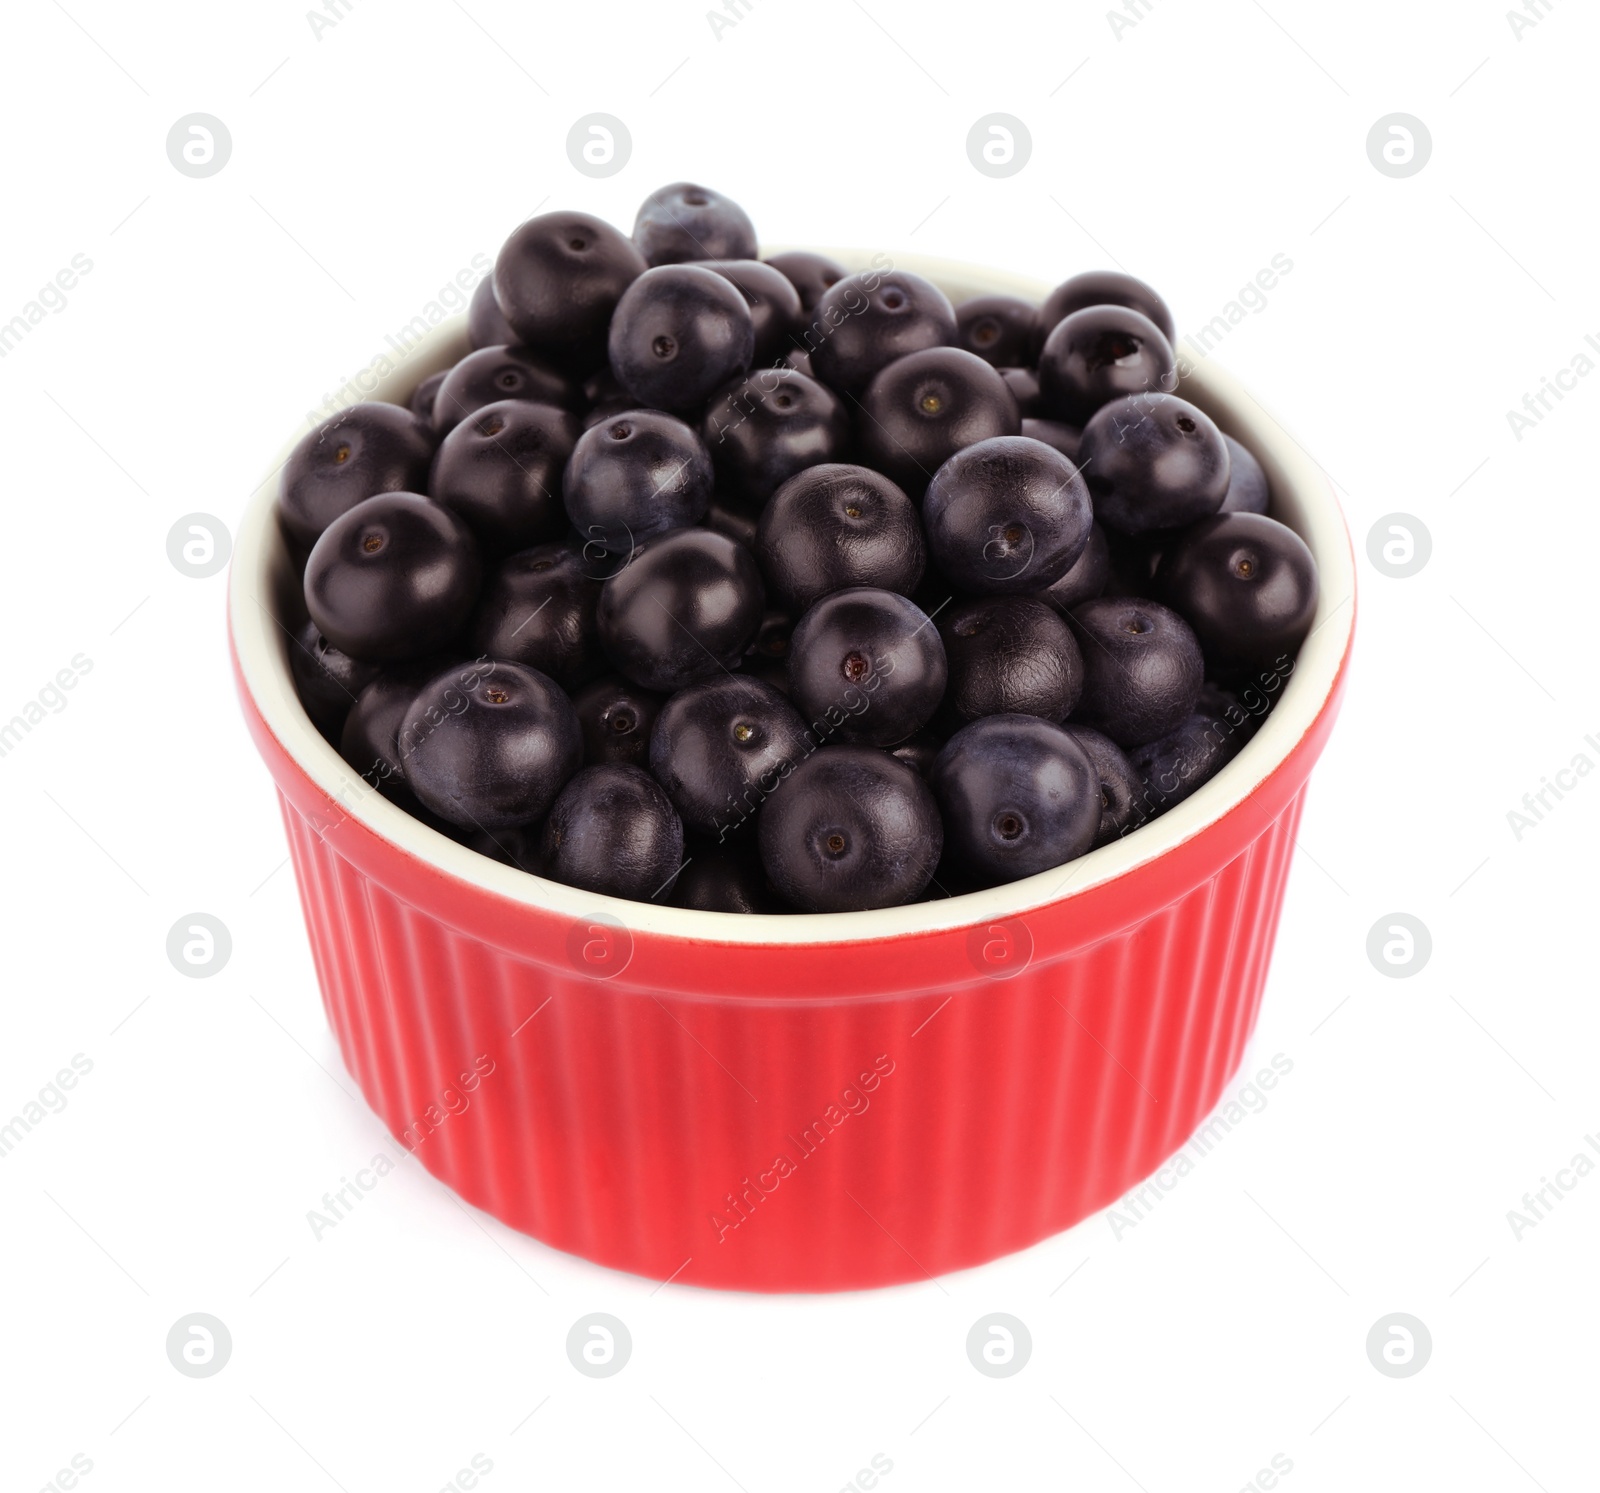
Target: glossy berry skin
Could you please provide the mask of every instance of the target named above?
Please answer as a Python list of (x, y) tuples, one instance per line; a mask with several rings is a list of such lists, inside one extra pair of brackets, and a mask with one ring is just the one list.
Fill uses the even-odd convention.
[(754, 335), (753, 367), (769, 366), (782, 360), (793, 345), (793, 336), (801, 326), (802, 310), (798, 291), (782, 272), (758, 260), (699, 260), (700, 265), (725, 277), (740, 291), (750, 311)]
[(478, 549), (469, 531), (455, 513), (415, 493), (386, 493), (365, 500), (334, 521), (317, 541), (308, 560), (303, 582), (308, 611), (325, 638), (355, 657), (384, 662), (421, 656), (447, 645), (466, 620), (477, 594), (481, 570)]
[(1005, 295), (986, 295), (968, 299), (956, 307), (957, 345), (998, 368), (1020, 368), (1035, 361), (1040, 340), (1038, 308), (1023, 299)]
[(504, 317), (515, 333), (515, 339), (584, 374), (605, 362), (608, 327), (623, 292), (647, 267), (635, 245), (609, 224), (582, 212), (554, 212), (532, 218), (510, 233), (498, 254), (493, 275), (494, 297)]
[(748, 834), (721, 846), (686, 838), (685, 862), (671, 893), (670, 904), (682, 908), (744, 915), (777, 913), (784, 910), (767, 883), (753, 834)]
[(803, 615), (792, 634), (789, 669), (795, 703), (806, 716), (819, 741), (890, 747), (908, 739), (931, 720), (944, 693), (948, 672), (943, 644), (933, 623), (907, 597), (882, 589), (854, 587), (825, 596)]
[(1047, 603), (1030, 597), (991, 597), (956, 604), (940, 614), (939, 628), (948, 663), (949, 674), (945, 710), (960, 724), (989, 715), (1020, 714), (1060, 722), (1077, 703), (1083, 684), (1083, 663), (1069, 627)]
[(1098, 831), (1101, 813), (1098, 775), (1083, 748), (1060, 726), (1026, 715), (993, 715), (970, 723), (949, 739), (937, 759), (930, 780), (945, 826), (948, 858), (983, 886), (1014, 881), (1062, 865), (1089, 849)]
[(423, 491), (436, 444), (429, 426), (405, 408), (388, 403), (368, 402), (347, 407), (301, 439), (283, 467), (278, 503), (280, 525), (291, 538), (309, 548), (329, 524), (362, 501), (384, 491)]
[(770, 883), (787, 902), (806, 912), (843, 912), (902, 905), (918, 897), (931, 880), (942, 850), (943, 834), (936, 802), (925, 781), (912, 769), (888, 754), (866, 748), (837, 746), (818, 751), (799, 766), (763, 805), (757, 824), (760, 855)]
[(434, 459), (427, 490), (434, 499), (463, 518), (487, 554), (508, 554), (565, 533), (567, 517), (562, 501), (562, 475), (579, 434), (578, 421), (568, 412), (551, 405), (522, 400), (504, 400), (482, 407), (457, 425), (442, 441)]
[(1132, 766), (1139, 775), (1152, 818), (1182, 802), (1236, 757), (1249, 737), (1228, 721), (1204, 712), (1194, 711), (1173, 731), (1154, 742), (1134, 748), (1129, 755)]
[(471, 645), (476, 656), (519, 662), (547, 674), (570, 693), (603, 675), (607, 665), (600, 647), (595, 615), (602, 584), (589, 575), (580, 548), (566, 541), (533, 546), (509, 557), (487, 578), (471, 627)]
[(582, 742), (576, 715), (568, 697), (550, 677), (518, 663), (492, 661), (462, 664), (442, 672), (421, 689), (402, 722), (399, 740), (408, 786), (426, 806), (455, 825), (492, 832), (540, 819), (581, 764)]
[(851, 439), (850, 419), (838, 397), (824, 385), (791, 368), (761, 367), (713, 394), (701, 425), (702, 439), (709, 450), (720, 481), (750, 504), (761, 506), (787, 480), (807, 467), (840, 460)]
[(996, 369), (1011, 393), (1021, 417), (1035, 419), (1041, 415), (1041, 411), (1037, 373), (1033, 368), (1008, 366)]
[(911, 595), (924, 574), (926, 547), (916, 509), (904, 492), (888, 478), (866, 467), (840, 463), (824, 463), (797, 474), (781, 487), (762, 512), (755, 546), (772, 602), (799, 614), (831, 592), (854, 586), (866, 586)]
[(289, 661), (298, 696), (317, 729), (327, 738), (337, 741), (346, 718), (362, 693), (378, 675), (380, 665), (353, 657), (337, 648), (323, 636), (314, 621), (308, 620), (289, 643)]
[(502, 313), (494, 294), (493, 271), (477, 285), (469, 302), (467, 317), (467, 334), (470, 347), (475, 350), (490, 346), (516, 344), (520, 338)]
[(589, 546), (623, 557), (646, 538), (699, 522), (713, 497), (713, 472), (710, 457), (695, 432), (677, 418), (657, 410), (634, 409), (591, 427), (576, 441), (562, 482), (565, 510), (575, 528)]
[(751, 220), (735, 202), (713, 190), (693, 183), (676, 182), (655, 190), (641, 204), (633, 228), (633, 242), (650, 267), (700, 260), (748, 260), (757, 258), (757, 237)]
[(1223, 439), (1228, 449), (1230, 478), (1228, 489), (1219, 512), (1244, 512), (1266, 515), (1270, 506), (1270, 488), (1264, 469), (1253, 453), (1234, 438), (1224, 434)]
[(438, 390), (447, 376), (449, 370), (445, 369), (430, 375), (416, 386), (406, 407), (431, 429), (432, 412), (435, 398)]
[(612, 372), (639, 404), (684, 414), (697, 413), (715, 389), (749, 370), (754, 348), (754, 325), (743, 295), (727, 278), (697, 265), (673, 264), (647, 270), (624, 293), (611, 324), (608, 347)]
[(1078, 457), (1082, 428), (1057, 421), (1024, 416), (1021, 423), (1020, 434), (1050, 445), (1076, 464)]
[(1193, 708), (1203, 680), (1203, 657), (1193, 632), (1180, 615), (1156, 603), (1133, 597), (1104, 597), (1081, 604), (1070, 617), (1084, 663), (1085, 681), (1074, 721), (1100, 729), (1125, 749), (1153, 741), (1177, 727)]
[(768, 257), (764, 262), (784, 274), (797, 291), (803, 312), (808, 315), (812, 313), (826, 291), (848, 275), (848, 270), (827, 256), (809, 251), (789, 251)]
[(1095, 305), (1068, 315), (1048, 335), (1039, 359), (1040, 407), (1044, 417), (1080, 427), (1105, 403), (1130, 395), (1166, 391), (1176, 386), (1176, 361), (1172, 346), (1153, 322), (1133, 309), (1112, 305)]
[(436, 436), (443, 437), (470, 414), (487, 405), (506, 400), (526, 400), (564, 408), (574, 406), (580, 393), (569, 380), (521, 346), (490, 346), (470, 353), (450, 369), (435, 396), (431, 422)]
[(753, 819), (766, 798), (782, 789), (783, 782), (810, 751), (810, 736), (798, 712), (780, 692), (758, 680), (735, 675), (714, 677), (676, 693), (662, 708), (651, 736), (648, 765), (689, 830), (722, 842)]
[(1097, 521), (1120, 534), (1138, 536), (1183, 526), (1216, 513), (1229, 487), (1229, 453), (1221, 433), (1209, 416), (1187, 401), (1172, 395), (1157, 393), (1118, 399), (1102, 407), (1085, 425), (1080, 445), (1080, 462), (1088, 482)]
[(920, 496), (935, 471), (958, 450), (994, 437), (1018, 435), (1021, 423), (1015, 400), (1001, 375), (982, 359), (957, 347), (934, 347), (906, 355), (880, 369), (862, 395), (856, 421), (859, 450), (865, 463), (884, 473), (910, 494)]
[(540, 849), (544, 876), (590, 892), (641, 901), (664, 900), (683, 860), (683, 826), (658, 784), (642, 769), (620, 763), (581, 768), (559, 793), (545, 822)]
[(399, 742), (401, 728), (412, 703), (424, 687), (444, 669), (438, 659), (393, 665), (367, 684), (346, 719), (339, 740), (340, 755), (351, 768), (390, 799), (408, 805), (416, 801), (405, 784), (405, 765)]
[(726, 537), (704, 529), (683, 529), (643, 543), (626, 566), (605, 583), (597, 612), (601, 643), (614, 668), (644, 688), (669, 694), (690, 684), (735, 668), (762, 621), (765, 596), (756, 563), (749, 551)]
[(924, 496), (922, 513), (932, 559), (957, 590), (974, 595), (1028, 594), (1053, 584), (1072, 566), (1088, 543), (1093, 519), (1089, 490), (1075, 465), (1054, 448), (1020, 435), (985, 440), (955, 453), (938, 469)]
[(1081, 603), (1099, 596), (1106, 590), (1112, 575), (1111, 549), (1105, 532), (1096, 522), (1092, 526), (1089, 540), (1079, 557), (1062, 577), (1050, 586), (1037, 593), (1038, 598), (1047, 603), (1064, 616)]
[(1099, 826), (1091, 848), (1097, 848), (1127, 834), (1153, 817), (1157, 809), (1149, 800), (1143, 779), (1121, 748), (1107, 736), (1093, 728), (1069, 722), (1064, 727), (1088, 756), (1099, 778), (1101, 806)]
[(666, 697), (643, 689), (618, 675), (608, 675), (582, 688), (572, 696), (583, 737), (585, 765), (617, 763), (647, 768), (652, 729)]
[(838, 281), (822, 296), (805, 337), (815, 375), (841, 394), (860, 394), (881, 368), (899, 358), (930, 347), (954, 345), (957, 336), (954, 310), (944, 293), (922, 277), (905, 271), (869, 270)]
[(1068, 315), (1093, 306), (1113, 305), (1131, 308), (1149, 319), (1161, 332), (1169, 344), (1176, 344), (1175, 322), (1167, 303), (1151, 286), (1132, 276), (1112, 270), (1078, 274), (1057, 287), (1047, 298), (1038, 314), (1040, 342)]
[(1162, 556), (1155, 578), (1156, 593), (1188, 620), (1198, 638), (1209, 668), (1220, 677), (1238, 677), (1290, 663), (1310, 629), (1320, 591), (1315, 560), (1303, 540), (1285, 525), (1261, 514), (1221, 514), (1196, 524)]

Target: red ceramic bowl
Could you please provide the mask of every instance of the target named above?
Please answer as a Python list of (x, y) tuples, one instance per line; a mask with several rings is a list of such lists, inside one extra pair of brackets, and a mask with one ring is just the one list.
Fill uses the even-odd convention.
[[(1059, 869), (976, 895), (870, 913), (752, 917), (694, 912), (595, 896), (494, 863), (441, 836), (371, 792), (314, 730), (293, 691), (285, 648), (304, 611), (274, 515), (275, 478), (258, 490), (238, 533), (230, 585), (230, 635), (244, 714), (278, 788), (323, 1000), (347, 1066), (392, 1134), (462, 1198), (555, 1247), (643, 1276), (718, 1287), (813, 1291), (884, 1285), (976, 1265), (1065, 1229), (1138, 1183), (1189, 1137), (1239, 1065), (1263, 989), (1308, 775), (1332, 727), (1345, 679), (1354, 619), (1354, 571), (1347, 530), (1328, 483), (1289, 436), (1223, 371), (1205, 362), (1186, 374), (1181, 391), (1259, 455), (1273, 485), (1275, 514), (1302, 534), (1320, 565), (1322, 599), (1315, 627), (1265, 724), (1229, 767), (1154, 824)], [(467, 350), (461, 320), (443, 326), (367, 396), (404, 401), (417, 381)], [(1004, 291), (1040, 300), (1049, 287), (951, 263), (903, 259), (953, 297)]]

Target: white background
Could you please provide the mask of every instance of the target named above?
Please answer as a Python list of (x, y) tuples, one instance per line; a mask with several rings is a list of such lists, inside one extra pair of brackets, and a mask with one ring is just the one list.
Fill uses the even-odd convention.
[[(1119, 35), (1099, 5), (935, 7), (903, 0), (755, 0), (719, 38), (700, 4), (521, 6), (506, 0), (359, 0), (318, 37), (298, 2), (184, 6), (18, 0), (7, 6), (0, 322), (80, 253), (94, 268), (0, 363), (6, 533), (0, 719), (16, 712), (79, 653), (93, 668), (1, 764), (6, 925), (0, 1121), (81, 1053), (93, 1071), (0, 1161), (0, 1481), (27, 1493), (80, 1455), (88, 1489), (440, 1490), (479, 1453), (502, 1486), (836, 1491), (880, 1453), (894, 1489), (1242, 1490), (1278, 1454), (1288, 1490), (1593, 1488), (1598, 1179), (1585, 1177), (1519, 1239), (1506, 1215), (1600, 1133), (1593, 929), (1599, 777), (1589, 776), (1517, 840), (1506, 814), (1600, 735), (1593, 625), (1598, 377), (1584, 381), (1519, 441), (1505, 415), (1600, 333), (1594, 266), (1594, 12), (1562, 0), (1518, 36), (1501, 0), (1422, 4), (1155, 0)], [(1280, 252), (1294, 268), (1215, 351), (1307, 446), (1336, 482), (1357, 542), (1363, 592), (1349, 704), (1315, 778), (1250, 1066), (1282, 1052), (1293, 1073), (1142, 1222), (1119, 1233), (1103, 1214), (1018, 1256), (938, 1282), (841, 1297), (768, 1299), (641, 1282), (557, 1254), (464, 1207), (410, 1161), (318, 1241), (305, 1214), (389, 1141), (342, 1067), (321, 1010), (272, 788), (243, 731), (225, 659), (222, 577), (189, 579), (165, 555), (173, 520), (200, 509), (231, 524), (279, 445), (453, 275), (541, 203), (596, 211), (626, 228), (646, 191), (688, 177), (740, 199), (766, 238), (965, 257), (1052, 280), (1117, 262), (1163, 289), (1183, 331), (1201, 327)], [(628, 1323), (634, 1357), (615, 1378), (580, 1377), (563, 1351), (569, 1325), (596, 1310)], [(196, 909), (224, 920), (234, 954), (214, 979), (185, 980), (166, 959), (167, 929)], [(568, 164), (566, 130), (593, 110), (627, 122), (634, 155), (620, 175), (596, 182)], [(967, 1329), (992, 1310), (1028, 1324), (1033, 1358), (1014, 1378), (983, 1378), (965, 1358)], [(1034, 152), (1020, 174), (994, 181), (968, 164), (967, 129), (994, 110), (1025, 120)], [(168, 1327), (197, 1310), (227, 1323), (233, 1356), (215, 1378), (184, 1378), (166, 1359)], [(1419, 575), (1389, 580), (1365, 558), (1368, 529), (1395, 510), (1422, 518), (1435, 547)], [(226, 121), (234, 151), (221, 173), (195, 181), (168, 164), (167, 130), (195, 110)], [(1419, 175), (1393, 180), (1368, 161), (1368, 128), (1395, 110), (1426, 121), (1434, 151)], [(1425, 922), (1434, 952), (1413, 978), (1385, 979), (1366, 957), (1368, 929), (1395, 910)], [(1386, 1378), (1367, 1359), (1368, 1329), (1398, 1311), (1428, 1325), (1432, 1357), (1414, 1377)]]

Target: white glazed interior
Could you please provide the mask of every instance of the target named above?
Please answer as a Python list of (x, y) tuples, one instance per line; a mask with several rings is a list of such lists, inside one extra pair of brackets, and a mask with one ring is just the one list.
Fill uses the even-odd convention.
[[(608, 912), (637, 933), (760, 945), (811, 944), (894, 937), (998, 921), (1074, 895), (1147, 864), (1239, 804), (1287, 756), (1311, 725), (1333, 686), (1353, 622), (1354, 572), (1347, 531), (1331, 485), (1305, 452), (1231, 376), (1208, 360), (1186, 373), (1180, 391), (1258, 455), (1272, 484), (1274, 516), (1293, 527), (1312, 549), (1320, 569), (1321, 599), (1313, 627), (1276, 708), (1238, 757), (1206, 784), (1151, 825), (1060, 868), (984, 892), (903, 907), (856, 913), (748, 916), (695, 911), (602, 897), (534, 876), (488, 859), (438, 834), (368, 788), (316, 731), (296, 697), (288, 664), (289, 632), (276, 619), (278, 605), (293, 595), (293, 576), (274, 513), (279, 470), (304, 431), (293, 434), (247, 506), (237, 535), (230, 579), (230, 626), (244, 681), (268, 727), (314, 782), (372, 831), (447, 873), (503, 897), (573, 917)], [(1004, 293), (1041, 302), (1051, 286), (1002, 272), (916, 256), (897, 256), (892, 265), (932, 279), (956, 302), (977, 294)], [(437, 326), (395, 370), (355, 397), (404, 401), (420, 379), (454, 361), (465, 349), (464, 316)], [(857, 250), (826, 250), (848, 268), (884, 267), (887, 258)]]

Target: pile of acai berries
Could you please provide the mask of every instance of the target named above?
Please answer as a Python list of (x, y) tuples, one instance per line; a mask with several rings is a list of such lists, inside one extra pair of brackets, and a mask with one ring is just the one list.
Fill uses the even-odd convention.
[(1186, 797), (1238, 754), (1290, 673), (1318, 602), (1315, 563), (1302, 539), (1274, 518), (1261, 464), (1176, 389), (1173, 319), (1159, 294), (1124, 273), (1069, 278), (1040, 305), (992, 294), (953, 305), (935, 285), (879, 257), (860, 274), (809, 251), (760, 258), (750, 219), (716, 191), (680, 182), (646, 199), (630, 237), (586, 213), (547, 212), (515, 229), (471, 302), (467, 356), (419, 384), (409, 404), (356, 403), (304, 437), (283, 469), (278, 512), (310, 614), (289, 653), (299, 694), (316, 726), (372, 787), (445, 835), (522, 870), (601, 894), (723, 912), (856, 911), (969, 892), (1046, 871), (1135, 830)]

